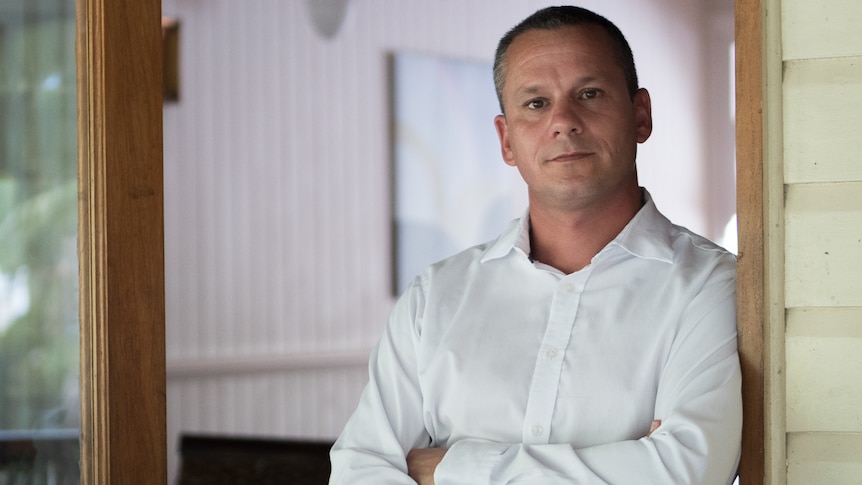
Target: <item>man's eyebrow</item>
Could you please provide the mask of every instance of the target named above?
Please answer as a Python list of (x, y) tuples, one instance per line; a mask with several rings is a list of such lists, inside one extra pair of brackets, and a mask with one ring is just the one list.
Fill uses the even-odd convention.
[(515, 95), (520, 97), (525, 96), (529, 96), (537, 94), (541, 92), (542, 88), (538, 86), (534, 85), (527, 85), (529, 86), (522, 87), (515, 91)]

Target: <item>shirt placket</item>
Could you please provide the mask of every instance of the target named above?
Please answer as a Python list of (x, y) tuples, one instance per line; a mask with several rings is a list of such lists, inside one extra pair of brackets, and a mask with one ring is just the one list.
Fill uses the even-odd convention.
[(527, 444), (540, 444), (549, 443), (551, 432), (551, 424), (558, 392), (564, 357), (571, 337), (584, 286), (589, 276), (590, 267), (562, 278), (555, 289), (549, 314), (548, 322), (537, 357), (529, 392), (522, 435), (523, 442)]

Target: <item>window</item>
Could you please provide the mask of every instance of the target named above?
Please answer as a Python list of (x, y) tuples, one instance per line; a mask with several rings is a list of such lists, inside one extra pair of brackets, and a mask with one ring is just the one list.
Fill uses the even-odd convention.
[(79, 350), (77, 234), (77, 163), (75, 39), (74, 0), (32, 2), (1, 0), (0, 5), (0, 125), (0, 411), (0, 483), (78, 483), (80, 401), (78, 388)]

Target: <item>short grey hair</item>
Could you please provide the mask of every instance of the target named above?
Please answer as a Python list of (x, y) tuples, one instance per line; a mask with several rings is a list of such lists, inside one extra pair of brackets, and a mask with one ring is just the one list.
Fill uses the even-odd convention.
[(505, 113), (502, 96), (506, 72), (506, 56), (508, 48), (518, 36), (532, 30), (553, 30), (567, 26), (590, 25), (596, 25), (607, 32), (611, 40), (615, 57), (618, 63), (623, 70), (630, 96), (634, 96), (639, 87), (635, 65), (631, 48), (619, 28), (608, 19), (587, 9), (573, 6), (560, 6), (541, 9), (528, 17), (506, 33), (499, 42), (496, 50), (493, 69), (494, 83), (501, 111)]

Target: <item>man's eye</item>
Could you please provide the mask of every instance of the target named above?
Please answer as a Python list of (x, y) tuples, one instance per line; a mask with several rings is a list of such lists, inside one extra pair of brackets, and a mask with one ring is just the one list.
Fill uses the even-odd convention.
[(599, 97), (600, 91), (597, 89), (585, 89), (581, 94), (582, 98), (587, 99), (594, 99), (598, 97)]
[(543, 100), (539, 99), (533, 99), (535, 100), (531, 100), (526, 103), (526, 108), (534, 110), (539, 109), (545, 106), (545, 102)]

